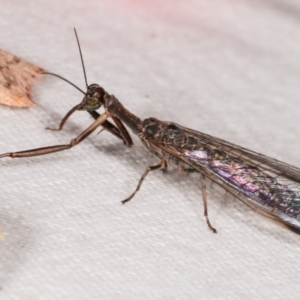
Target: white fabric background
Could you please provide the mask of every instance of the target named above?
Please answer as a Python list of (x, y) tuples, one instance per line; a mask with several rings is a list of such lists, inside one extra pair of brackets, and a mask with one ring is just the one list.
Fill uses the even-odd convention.
[[(172, 172), (165, 175), (158, 171), (149, 175), (133, 201), (124, 206), (119, 203), (133, 191), (145, 167), (157, 160), (148, 155), (135, 136), (135, 147), (129, 149), (108, 133), (93, 135), (72, 150), (41, 157), (0, 161), (0, 225), (7, 238), (0, 245), (0, 299), (189, 299), (299, 299), (300, 237), (282, 226), (256, 214), (242, 204), (214, 188), (208, 190), (210, 219), (219, 234), (213, 235), (206, 226), (198, 178)], [(83, 52), (89, 83), (99, 83), (110, 93), (114, 94), (129, 109), (141, 118), (152, 117), (175, 122), (219, 137), (299, 166), (300, 128), (300, 5), (298, 1), (275, 0), (153, 1), (45, 1), (8, 1), (0, 0), (0, 47), (65, 77), (84, 89), (83, 76), (73, 28), (77, 27)], [(82, 94), (56, 78), (46, 77), (33, 89), (33, 96), (37, 106), (31, 109), (0, 108), (0, 153), (68, 142), (92, 121), (84, 111), (73, 115), (61, 133), (45, 131), (46, 126), (57, 126), (67, 111), (82, 99)]]

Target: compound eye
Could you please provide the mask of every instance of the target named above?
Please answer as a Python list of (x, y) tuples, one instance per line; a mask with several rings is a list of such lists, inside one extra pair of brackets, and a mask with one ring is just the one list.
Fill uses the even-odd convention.
[(100, 108), (101, 104), (99, 98), (95, 97), (89, 97), (86, 101), (85, 106), (86, 110), (90, 111), (94, 111)]

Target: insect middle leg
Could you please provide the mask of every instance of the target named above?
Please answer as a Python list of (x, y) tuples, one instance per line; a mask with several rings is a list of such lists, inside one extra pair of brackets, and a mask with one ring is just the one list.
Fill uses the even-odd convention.
[(201, 185), (202, 195), (204, 207), (204, 215), (206, 219), (207, 224), (209, 228), (213, 233), (217, 233), (217, 230), (211, 226), (208, 216), (207, 200), (206, 191), (206, 187), (205, 176), (203, 175), (202, 174), (200, 179)]
[(159, 163), (159, 164), (152, 166), (148, 166), (145, 170), (139, 181), (137, 186), (135, 190), (129, 197), (122, 201), (121, 200), (122, 204), (124, 204), (132, 199), (140, 188), (145, 178), (150, 171), (155, 171), (153, 170), (161, 169), (161, 167), (164, 171), (167, 167), (167, 163), (165, 159), (162, 159)]

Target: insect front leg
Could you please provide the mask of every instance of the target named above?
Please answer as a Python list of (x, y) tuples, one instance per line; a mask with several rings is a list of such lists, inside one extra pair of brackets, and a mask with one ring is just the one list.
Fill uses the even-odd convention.
[(204, 215), (206, 219), (207, 224), (209, 228), (213, 233), (217, 233), (217, 230), (211, 226), (208, 216), (207, 200), (206, 191), (206, 187), (205, 176), (203, 175), (201, 175), (200, 179), (201, 185), (202, 195), (204, 207)]
[(159, 164), (152, 166), (148, 166), (145, 170), (139, 181), (137, 186), (134, 192), (129, 197), (122, 201), (121, 200), (122, 204), (124, 204), (132, 199), (140, 188), (142, 183), (149, 172), (152, 171), (159, 169), (166, 169), (167, 167), (167, 163), (165, 159), (162, 159), (159, 163)]
[(78, 110), (79, 105), (77, 105), (71, 109), (64, 117), (61, 121), (59, 127), (57, 128), (53, 128), (47, 127), (46, 130), (57, 131), (61, 131), (63, 129), (64, 125), (69, 117), (76, 111)]
[[(119, 119), (112, 117), (115, 122), (117, 126), (113, 125), (112, 123), (107, 120), (106, 120), (101, 124), (103, 128), (115, 136), (122, 140), (127, 147), (131, 147), (133, 143), (129, 134), (123, 124), (119, 120)], [(71, 109), (64, 117), (61, 121), (59, 127), (57, 128), (53, 128), (47, 127), (46, 130), (57, 131), (61, 131), (69, 117), (76, 111), (78, 110), (79, 106), (80, 105), (77, 105)], [(92, 117), (96, 120), (100, 117), (99, 113), (95, 111), (88, 111)]]
[(58, 145), (45, 147), (33, 149), (22, 151), (5, 153), (1, 155), (0, 154), (0, 158), (6, 157), (17, 158), (36, 156), (48, 154), (65, 150), (69, 149), (78, 144), (82, 141), (87, 137), (101, 125), (109, 116), (107, 113), (103, 113), (98, 119), (75, 138), (71, 140), (69, 144), (62, 145)]

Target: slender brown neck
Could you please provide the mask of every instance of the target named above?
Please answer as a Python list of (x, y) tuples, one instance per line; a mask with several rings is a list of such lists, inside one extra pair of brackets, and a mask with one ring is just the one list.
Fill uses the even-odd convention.
[(136, 116), (129, 111), (119, 102), (115, 96), (106, 94), (104, 98), (105, 102), (105, 106), (108, 112), (109, 112), (114, 116), (118, 118), (123, 122), (132, 130), (134, 134), (139, 134), (142, 130), (142, 121)]

